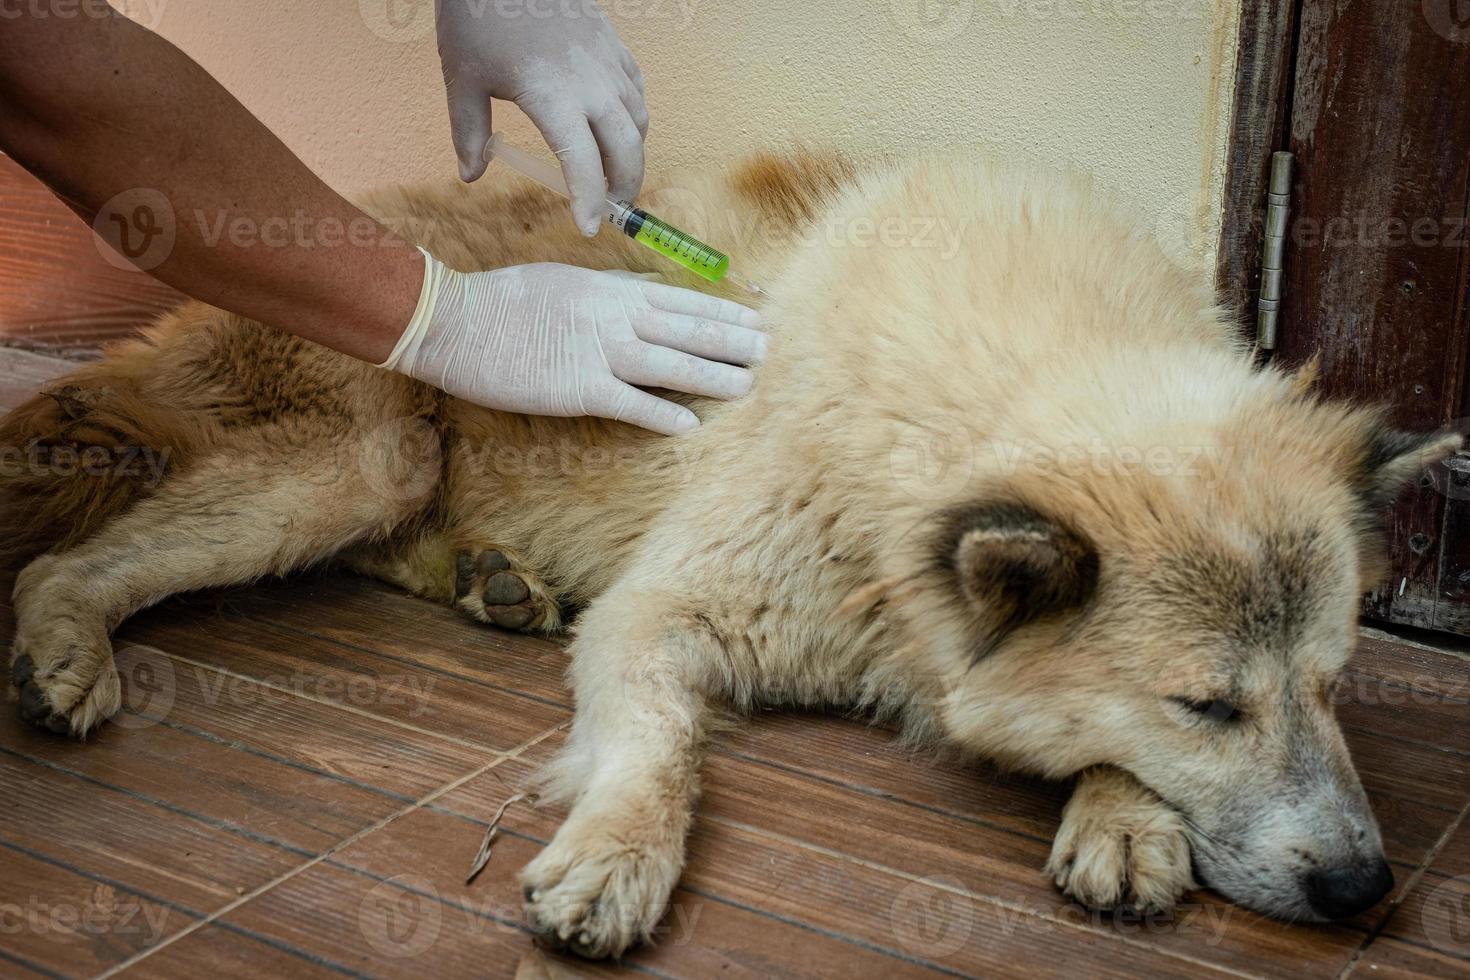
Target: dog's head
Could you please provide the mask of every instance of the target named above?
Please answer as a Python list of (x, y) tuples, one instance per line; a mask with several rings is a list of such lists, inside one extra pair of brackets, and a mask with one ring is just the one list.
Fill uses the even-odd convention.
[(1003, 478), (975, 499), (945, 509), (927, 545), (931, 571), (949, 591), (946, 633), (962, 639), (964, 663), (946, 695), (942, 716), (949, 734), (1010, 765), (1058, 777), (1095, 765), (1113, 765), (1132, 774), (1186, 818), (1199, 877), (1233, 901), (1279, 917), (1322, 920), (1351, 916), (1380, 900), (1392, 884), (1376, 825), (1334, 716), (1331, 692), (1355, 645), (1361, 593), (1378, 572), (1375, 526), (1395, 493), (1460, 445), (1458, 435), (1408, 436), (1386, 430), (1378, 416), (1295, 394), (1244, 411), (1222, 428), (1186, 473), (1179, 458), (1157, 470), (1111, 446), (1067, 470), (1052, 453), (1046, 474)]

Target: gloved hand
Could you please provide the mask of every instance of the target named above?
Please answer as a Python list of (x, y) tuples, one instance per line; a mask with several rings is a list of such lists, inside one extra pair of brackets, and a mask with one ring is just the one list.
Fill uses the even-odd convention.
[(418, 307), (384, 366), (468, 400), (495, 409), (528, 414), (563, 416), (593, 415), (625, 421), (669, 435), (696, 429), (699, 420), (689, 409), (633, 387), (640, 384), (728, 400), (750, 389), (753, 375), (741, 366), (760, 362), (766, 351), (766, 336), (756, 329), (757, 312), (735, 303), (623, 273), (599, 272), (562, 264), (540, 263), (469, 274), (449, 270), (425, 251), (426, 271)]
[(643, 140), (648, 126), (641, 71), (603, 14), (591, 0), (572, 4), (511, 5), (465, 0), (436, 0), (436, 28), (448, 99), (451, 128), (463, 181), (474, 181), (485, 171), (484, 148), (492, 134), (490, 97), (513, 101), (528, 115), (561, 163), (571, 193), (573, 218), (585, 235), (597, 232), (607, 188), (616, 199), (635, 200), (644, 174)]

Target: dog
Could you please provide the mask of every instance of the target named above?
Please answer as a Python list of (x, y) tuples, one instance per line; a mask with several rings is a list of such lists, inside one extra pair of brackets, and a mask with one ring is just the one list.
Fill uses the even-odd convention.
[[(210, 307), (191, 303), (19, 407), (0, 423), (0, 442), (44, 463), (58, 452), (109, 459), (140, 447), (168, 463), (161, 481), (116, 465), (83, 477), (35, 464), (4, 473), (5, 539), (32, 558), (16, 578), (13, 678), (25, 718), (82, 737), (120, 707), (108, 633), (130, 614), (171, 594), (336, 562), (506, 628), (554, 631), (579, 607), (569, 669), (577, 706), (567, 745), (543, 776), (548, 794), (573, 803), (553, 841), (521, 873), (528, 923), (549, 941), (588, 957), (615, 956), (649, 937), (681, 872), (705, 741), (723, 716), (769, 705), (842, 706), (900, 722), (909, 739), (950, 745), (1016, 770), (1075, 781), (1046, 870), (1066, 894), (1092, 907), (1168, 908), (1199, 878), (1235, 902), (1283, 919), (1336, 920), (1372, 907), (1392, 886), (1376, 824), (1334, 718), (1329, 689), (1354, 648), (1360, 595), (1381, 570), (1375, 520), (1400, 488), (1461, 445), (1458, 435), (1396, 433), (1378, 410), (1331, 402), (1311, 391), (1311, 372), (1257, 366), (1200, 270), (1174, 262), (1136, 219), (1083, 178), (956, 154), (861, 166), (803, 151), (673, 182), (649, 199), (654, 211), (735, 253), (744, 274), (761, 283), (770, 350), (751, 395), (727, 404), (674, 395), (703, 418), (697, 432), (668, 439), (611, 420), (535, 418), (490, 411)], [(658, 275), (671, 267), (625, 238), (578, 236), (557, 197), (516, 184), (386, 190), (365, 208), (462, 271), (547, 260)]]

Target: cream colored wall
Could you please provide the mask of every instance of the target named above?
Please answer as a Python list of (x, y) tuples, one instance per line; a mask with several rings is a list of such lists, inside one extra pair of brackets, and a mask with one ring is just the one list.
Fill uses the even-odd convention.
[[(652, 123), (648, 151), (650, 173), (800, 141), (858, 151), (914, 151), (937, 145), (985, 144), (1073, 162), (1139, 202), (1154, 216), (1162, 238), (1182, 252), (1210, 261), (1216, 238), (1239, 0), (894, 0), (852, 0), (844, 4), (799, 0), (604, 0), (603, 4), (644, 69)], [(172, 40), (210, 70), (333, 185), (350, 192), (381, 183), (455, 175), (432, 29), (432, 0), (215, 0), (113, 0)], [(497, 121), (524, 146), (541, 148), (525, 119), (510, 104), (496, 104)], [(532, 10), (580, 0), (465, 0), (525, 4)]]

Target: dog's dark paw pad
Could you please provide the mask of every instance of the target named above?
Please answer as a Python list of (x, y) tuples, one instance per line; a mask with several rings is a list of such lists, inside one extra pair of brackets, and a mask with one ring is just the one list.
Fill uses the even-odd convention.
[(28, 721), (38, 723), (45, 721), (53, 713), (41, 687), (34, 683), (25, 683), (19, 688), (20, 698), (20, 711), (23, 718)]
[(528, 603), (513, 605), (491, 606), (485, 606), (486, 614), (495, 625), (508, 629), (525, 629), (535, 617), (537, 612), (534, 604)]
[(487, 580), (482, 595), (482, 600), (486, 616), (496, 625), (510, 629), (522, 629), (529, 625), (536, 616), (539, 606), (532, 596), (531, 590), (521, 575), (513, 571), (495, 571)]
[[(69, 734), (71, 725), (63, 714), (53, 712), (39, 684), (28, 681), (18, 685), (20, 696), (20, 713), (24, 721), (58, 734)], [(13, 678), (17, 675), (13, 670)]]
[(10, 675), (12, 683), (18, 690), (30, 680), (34, 670), (34, 664), (29, 654), (21, 654), (12, 662)]
[(456, 570), (454, 590), (454, 599), (459, 599), (468, 594), (473, 586), (475, 574), (475, 559), (467, 553), (459, 553), (456, 559)]
[(530, 589), (519, 575), (510, 571), (495, 572), (487, 581), (483, 593), (483, 601), (487, 607), (512, 605), (525, 601), (530, 595)]
[(470, 547), (456, 555), (454, 590), (456, 604), (481, 620), (510, 630), (555, 629), (560, 626), (560, 611), (547, 594), (546, 588), (529, 573), (518, 568), (509, 555), (495, 547), (476, 548)]
[(482, 551), (476, 560), (476, 568), (481, 576), (491, 576), (497, 572), (508, 570), (512, 567), (510, 560), (500, 551), (491, 549)]

